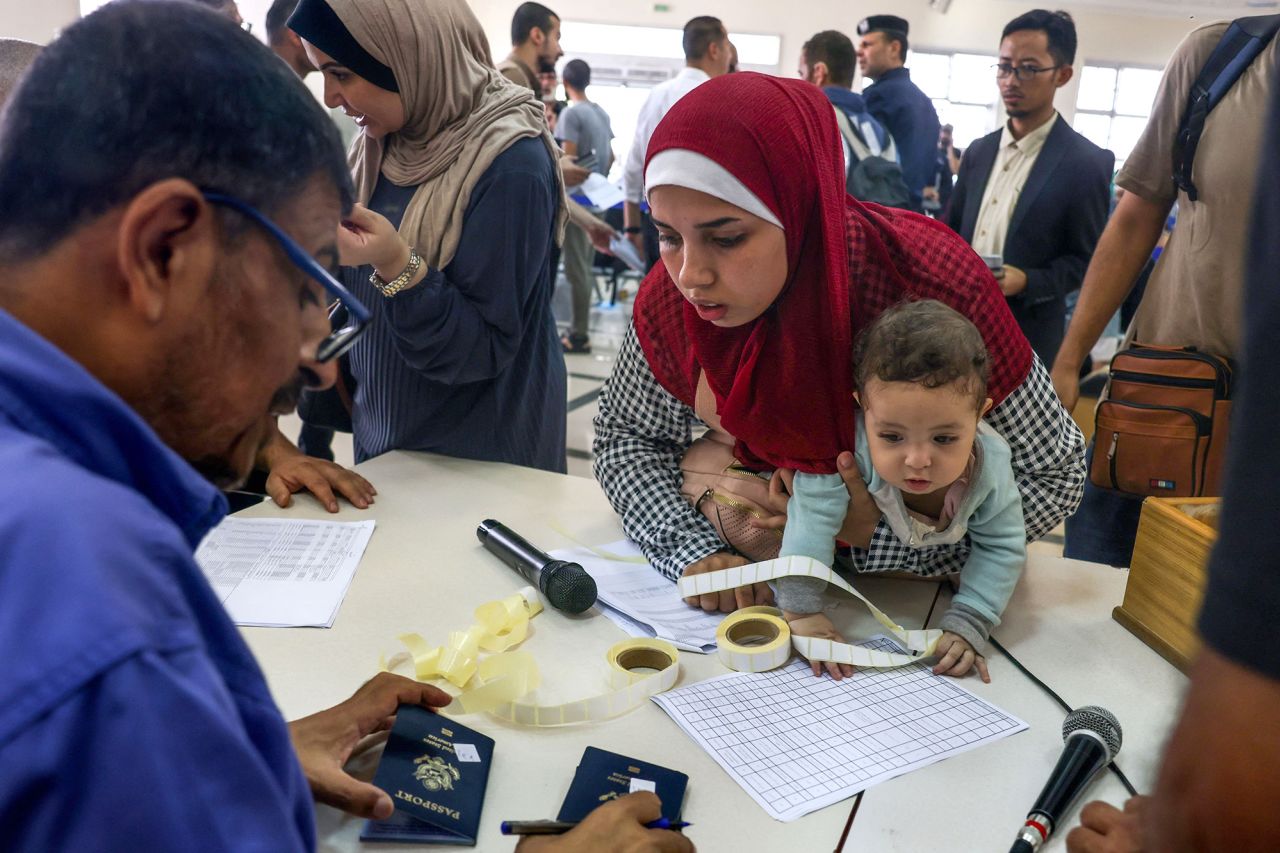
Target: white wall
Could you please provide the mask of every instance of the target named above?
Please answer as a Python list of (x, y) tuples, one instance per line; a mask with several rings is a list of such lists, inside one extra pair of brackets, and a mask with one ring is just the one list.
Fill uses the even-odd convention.
[(54, 38), (58, 31), (80, 17), (78, 0), (0, 0), (0, 37), (16, 38), (40, 44), (46, 44)]
[[(1184, 35), (1201, 22), (1184, 19), (1102, 13), (1093, 7), (1075, 6), (1068, 0), (953, 0), (946, 15), (930, 10), (927, 0), (859, 0), (851, 4), (843, 0), (807, 0), (801, 3), (784, 0), (699, 0), (695, 2), (667, 2), (670, 12), (655, 12), (653, 0), (613, 0), (605, 5), (598, 0), (542, 0), (564, 19), (680, 28), (688, 18), (704, 13), (720, 17), (732, 31), (778, 34), (782, 37), (781, 74), (794, 74), (802, 44), (815, 33), (825, 29), (840, 29), (852, 36), (859, 20), (869, 14), (891, 11), (911, 21), (911, 43), (923, 49), (996, 52), (1003, 25), (1021, 13), (1037, 6), (1068, 9), (1076, 20), (1080, 44), (1077, 61), (1106, 61), (1162, 67)], [(507, 54), (510, 41), (510, 17), (520, 0), (470, 0), (490, 39), (496, 61)], [(1073, 82), (1059, 96), (1059, 109), (1070, 119), (1074, 114), (1077, 87)]]

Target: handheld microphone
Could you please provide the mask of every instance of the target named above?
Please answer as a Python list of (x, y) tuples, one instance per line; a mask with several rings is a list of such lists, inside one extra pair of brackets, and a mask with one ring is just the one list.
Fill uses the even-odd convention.
[(593, 606), (598, 598), (595, 580), (578, 564), (554, 559), (502, 524), (489, 518), (478, 526), (476, 533), (481, 544), (537, 587), (553, 607), (570, 614), (579, 614)]
[(1063, 726), (1064, 750), (1019, 833), (1010, 853), (1032, 853), (1045, 842), (1072, 805), (1098, 772), (1110, 764), (1121, 748), (1122, 732), (1118, 721), (1109, 711), (1097, 706), (1085, 706), (1066, 716)]

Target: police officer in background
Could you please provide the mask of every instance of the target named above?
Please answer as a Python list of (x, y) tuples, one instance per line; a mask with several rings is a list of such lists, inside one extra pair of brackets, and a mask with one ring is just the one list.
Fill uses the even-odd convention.
[(921, 208), (923, 189), (934, 184), (940, 124), (931, 100), (911, 79), (905, 63), (909, 47), (908, 40), (909, 23), (903, 18), (891, 15), (872, 15), (858, 24), (857, 32), (860, 38), (857, 53), (860, 73), (876, 82), (864, 90), (863, 95), (870, 113), (887, 127), (897, 146), (904, 178), (916, 209)]

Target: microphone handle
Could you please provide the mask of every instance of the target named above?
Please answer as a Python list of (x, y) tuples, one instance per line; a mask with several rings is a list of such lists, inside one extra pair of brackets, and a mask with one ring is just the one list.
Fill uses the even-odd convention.
[(1098, 737), (1085, 731), (1077, 731), (1068, 738), (1061, 755), (1048, 781), (1032, 808), (1031, 813), (1043, 815), (1055, 824), (1059, 822), (1097, 773), (1105, 767), (1109, 760), (1108, 748)]
[(1061, 755), (1042, 791), (1032, 807), (1010, 853), (1030, 853), (1038, 849), (1056, 829), (1060, 821), (1097, 773), (1110, 762), (1109, 749), (1098, 736), (1086, 731), (1077, 731), (1068, 737)]
[(477, 534), (483, 546), (537, 587), (545, 594), (543, 568), (552, 561), (551, 557), (499, 522), (492, 520), (486, 520), (477, 528)]

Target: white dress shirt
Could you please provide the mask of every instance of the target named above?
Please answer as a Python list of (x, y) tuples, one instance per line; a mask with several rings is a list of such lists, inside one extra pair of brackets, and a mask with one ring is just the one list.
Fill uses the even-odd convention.
[(676, 102), (686, 94), (711, 78), (701, 69), (685, 67), (673, 78), (657, 85), (652, 89), (639, 114), (634, 139), (628, 155), (623, 174), (623, 187), (627, 201), (639, 204), (643, 197), (643, 172), (646, 152), (651, 138), (658, 124)]
[(972, 247), (980, 255), (1003, 255), (1004, 249), (1011, 220), (1024, 186), (1049, 134), (1059, 119), (1057, 112), (1045, 124), (1018, 140), (1013, 139), (1009, 123), (1003, 130), (998, 154), (987, 182), (973, 236)]

